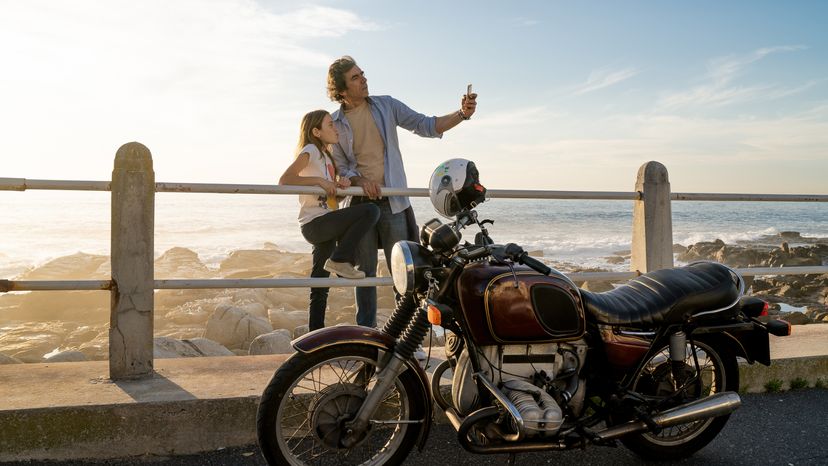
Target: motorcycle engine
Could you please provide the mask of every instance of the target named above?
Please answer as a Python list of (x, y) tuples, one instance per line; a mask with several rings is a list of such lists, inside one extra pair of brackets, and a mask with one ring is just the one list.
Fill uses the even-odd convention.
[[(521, 345), (498, 345), (477, 347), (482, 375), (498, 387), (517, 409), (524, 421), (524, 434), (529, 437), (553, 434), (559, 430), (563, 422), (561, 403), (566, 404), (576, 413), (580, 413), (585, 392), (585, 386), (578, 374), (585, 361), (587, 346), (583, 339), (574, 342)], [(480, 407), (478, 387), (472, 376), (473, 368), (465, 347), (457, 360), (452, 381), (452, 402), (460, 414), (467, 415)]]

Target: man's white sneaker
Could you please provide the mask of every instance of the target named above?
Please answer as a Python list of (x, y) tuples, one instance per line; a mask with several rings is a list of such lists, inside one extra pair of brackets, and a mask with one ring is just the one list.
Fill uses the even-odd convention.
[(336, 262), (328, 259), (322, 267), (327, 271), (333, 273), (342, 278), (357, 279), (365, 278), (365, 272), (355, 269), (350, 263), (344, 262)]

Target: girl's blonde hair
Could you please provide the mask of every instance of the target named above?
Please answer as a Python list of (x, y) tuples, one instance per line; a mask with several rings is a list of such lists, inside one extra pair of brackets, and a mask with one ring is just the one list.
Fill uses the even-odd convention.
[(320, 129), (325, 116), (329, 116), (329, 112), (325, 110), (314, 110), (304, 115), (301, 121), (300, 128), (300, 136), (297, 148), (297, 155), (307, 144), (312, 144), (316, 146), (322, 154), (326, 154), (329, 156), (334, 168), (335, 173), (339, 172), (327, 146), (321, 139), (313, 134), (313, 129)]

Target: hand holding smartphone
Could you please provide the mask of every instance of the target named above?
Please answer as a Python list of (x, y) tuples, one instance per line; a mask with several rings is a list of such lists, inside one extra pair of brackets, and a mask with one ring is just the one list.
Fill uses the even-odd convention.
[(466, 93), (463, 97), (461, 105), (461, 115), (464, 120), (470, 119), (475, 110), (476, 106), (476, 96), (473, 92), (472, 84), (468, 84)]

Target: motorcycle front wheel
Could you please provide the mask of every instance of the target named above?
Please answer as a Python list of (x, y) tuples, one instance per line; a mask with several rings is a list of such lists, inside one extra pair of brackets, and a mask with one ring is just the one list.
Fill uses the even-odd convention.
[(340, 441), (347, 429), (346, 424), (354, 418), (367, 394), (376, 384), (378, 349), (356, 343), (330, 346), (308, 354), (298, 353), (289, 358), (275, 374), (262, 395), (257, 414), (257, 434), (260, 447), (269, 465), (394, 465), (402, 463), (416, 442), (425, 418), (422, 385), (412, 370), (403, 370), (383, 398), (371, 419), (369, 429), (357, 443), (346, 448)]
[[(690, 344), (687, 344), (684, 368), (685, 389), (682, 398), (673, 404), (677, 405), (726, 391), (739, 391), (739, 377), (736, 357), (723, 345), (705, 341), (695, 340), (695, 359)], [(674, 460), (688, 456), (702, 448), (715, 438), (727, 422), (729, 415), (725, 415), (664, 428), (657, 434), (652, 432), (631, 435), (620, 439), (625, 446), (644, 458), (659, 460)], [(665, 347), (649, 360), (635, 381), (633, 390), (648, 397), (669, 397), (675, 392), (675, 384), (669, 356), (669, 347)], [(697, 370), (695, 360), (699, 361)]]

